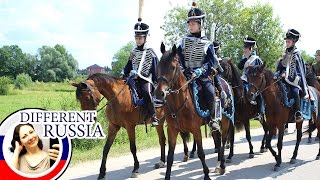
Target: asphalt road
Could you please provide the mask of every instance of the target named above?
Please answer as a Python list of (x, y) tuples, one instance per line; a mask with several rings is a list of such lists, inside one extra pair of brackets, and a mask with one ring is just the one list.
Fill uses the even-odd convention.
[[(258, 129), (252, 130), (252, 142), (254, 147), (255, 157), (250, 159), (248, 154), (249, 150), (247, 141), (244, 132), (237, 133), (235, 139), (235, 154), (232, 163), (227, 164), (226, 174), (222, 175), (217, 175), (213, 172), (217, 163), (217, 154), (213, 154), (213, 141), (209, 138), (203, 140), (206, 157), (206, 162), (210, 170), (210, 179), (268, 179), (272, 178), (289, 180), (306, 178), (309, 180), (315, 179), (320, 180), (320, 160), (314, 160), (319, 150), (319, 143), (314, 141), (316, 132), (313, 133), (312, 144), (307, 143), (307, 135), (303, 136), (297, 159), (297, 163), (293, 165), (289, 163), (291, 157), (294, 149), (296, 136), (295, 132), (290, 132), (294, 130), (294, 124), (291, 124), (289, 128), (289, 134), (285, 135), (284, 140), (284, 146), (282, 152), (282, 158), (283, 162), (278, 172), (272, 171), (276, 161), (269, 151), (265, 153), (259, 153), (263, 131), (262, 129)], [(187, 162), (180, 162), (183, 158), (183, 147), (181, 144), (176, 147), (174, 162), (171, 177), (173, 179), (204, 179), (201, 162), (198, 158), (191, 159)], [(164, 179), (166, 168), (153, 170), (153, 165), (159, 161), (160, 152), (160, 148), (154, 148), (136, 153), (140, 162), (140, 173), (138, 179)], [(129, 179), (133, 168), (133, 159), (131, 154), (127, 154), (123, 156), (115, 158), (109, 158), (107, 162), (107, 170), (106, 179), (111, 180)], [(60, 179), (81, 179), (86, 180), (97, 179), (100, 163), (100, 159), (79, 164), (69, 168)], [(272, 144), (275, 149), (277, 139), (273, 139)], [(228, 149), (225, 154), (229, 154)], [(191, 150), (191, 143), (189, 147)], [(129, 146), (124, 148), (129, 148)]]

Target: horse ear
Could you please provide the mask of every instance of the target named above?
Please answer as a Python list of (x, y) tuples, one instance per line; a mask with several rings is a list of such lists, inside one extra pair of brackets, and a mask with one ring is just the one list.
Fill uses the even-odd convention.
[(175, 44), (174, 44), (172, 48), (172, 53), (175, 54), (177, 53), (177, 48)]
[(75, 86), (73, 87), (78, 87), (79, 83), (71, 82), (70, 81), (70, 85)]
[(162, 41), (161, 46), (160, 50), (161, 48), (161, 53), (164, 54), (166, 50), (165, 47), (164, 43)]
[(261, 71), (265, 69), (265, 64), (262, 64), (260, 69)]

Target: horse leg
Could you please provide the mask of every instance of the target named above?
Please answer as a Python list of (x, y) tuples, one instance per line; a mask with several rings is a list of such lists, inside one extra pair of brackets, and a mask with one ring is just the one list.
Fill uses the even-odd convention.
[(193, 146), (192, 151), (191, 151), (189, 156), (190, 158), (194, 158), (194, 154), (196, 150), (196, 142), (194, 138), (193, 139)]
[(296, 163), (296, 159), (298, 151), (302, 136), (302, 123), (304, 122), (297, 122), (296, 125), (297, 133), (297, 137), (295, 138), (297, 138), (295, 147), (292, 158), (291, 158), (290, 162), (291, 164), (295, 164)]
[(189, 134), (188, 136), (187, 133), (184, 133), (180, 132), (180, 135), (183, 141), (184, 149), (184, 157), (182, 161), (185, 162), (187, 162), (189, 157), (188, 154), (188, 148), (187, 143)]
[(245, 121), (244, 125), (246, 133), (246, 138), (249, 144), (249, 148), (250, 150), (249, 154), (249, 158), (253, 158), (254, 157), (253, 146), (251, 140), (250, 128), (250, 124), (249, 119), (246, 121)]
[(265, 145), (266, 137), (267, 139), (268, 128), (266, 123), (264, 119), (264, 117), (261, 118), (263, 118), (262, 125), (264, 131), (264, 135), (262, 140), (260, 149), (260, 153), (263, 153), (267, 151), (267, 149)]
[(126, 128), (130, 143), (130, 150), (133, 156), (134, 160), (134, 170), (133, 168), (131, 178), (137, 178), (139, 173), (138, 171), (139, 169), (139, 162), (137, 158), (136, 151), (135, 134), (135, 125), (131, 126), (130, 126)]
[(214, 153), (218, 153), (219, 152), (219, 148), (217, 147), (220, 147), (219, 142), (221, 145), (220, 139), (216, 139), (213, 132), (212, 132), (211, 136), (212, 136), (214, 143), (215, 147), (214, 148)]
[(107, 140), (104, 147), (103, 152), (102, 159), (100, 167), (100, 171), (99, 174), (98, 179), (104, 179), (106, 172), (106, 164), (107, 156), (116, 136), (116, 135), (120, 128), (118, 125), (113, 124), (109, 122), (108, 131), (108, 135)]
[(276, 156), (276, 160), (277, 162), (274, 168), (275, 171), (279, 171), (278, 170), (282, 162), (282, 154), (281, 150), (282, 152), (283, 142), (284, 130), (284, 126), (279, 128), (278, 140), (277, 145), (278, 151), (278, 155)]
[(201, 161), (203, 167), (203, 171), (205, 176), (204, 177), (205, 180), (210, 180), (208, 173), (209, 175), (209, 170), (205, 162), (205, 156), (202, 144), (202, 136), (201, 132), (200, 127), (193, 132), (193, 135), (195, 140), (197, 144), (198, 149), (197, 152), (198, 156)]
[(167, 131), (168, 135), (169, 147), (167, 159), (167, 166), (165, 179), (170, 179), (171, 174), (171, 170), (173, 162), (174, 156), (174, 152), (176, 144), (176, 140), (178, 133), (178, 131), (173, 127), (169, 125)]
[(230, 139), (230, 150), (229, 155), (226, 160), (226, 163), (230, 163), (232, 162), (232, 158), (234, 154), (234, 136), (235, 130), (234, 132), (234, 127), (230, 122), (230, 127), (231, 129), (229, 131), (229, 138), (227, 139)]
[(273, 136), (272, 129), (271, 127), (268, 131), (267, 137), (266, 140), (266, 146), (274, 157), (275, 157), (275, 158), (277, 162), (277, 157), (275, 156), (277, 156), (275, 151), (274, 150), (271, 145), (272, 138)]
[(229, 120), (225, 118), (223, 119), (222, 120), (222, 145), (220, 149), (220, 160), (221, 158), (220, 165), (220, 170), (219, 174), (222, 175), (225, 173), (226, 166), (225, 165), (225, 158), (224, 154), (226, 142), (228, 138), (229, 127), (233, 129), (232, 125), (231, 125)]
[(318, 131), (317, 134), (316, 139), (315, 137), (315, 141), (319, 141), (320, 143), (320, 129), (316, 130)]
[[(312, 141), (312, 131), (308, 131), (308, 139), (307, 143), (311, 143)], [(312, 120), (313, 119), (309, 120), (309, 127), (311, 127), (313, 123)]]
[(214, 131), (213, 133), (212, 131), (212, 136), (214, 137), (216, 144), (216, 148), (218, 151), (218, 161), (216, 167), (214, 171), (214, 173), (218, 173), (222, 170), (220, 170), (221, 158), (221, 133), (218, 131)]
[(165, 147), (166, 143), (165, 145), (166, 138), (164, 134), (163, 124), (158, 125), (160, 126), (156, 126), (156, 129), (158, 134), (159, 142), (161, 149), (161, 153), (160, 162), (159, 162), (154, 165), (154, 169), (163, 168), (165, 165)]

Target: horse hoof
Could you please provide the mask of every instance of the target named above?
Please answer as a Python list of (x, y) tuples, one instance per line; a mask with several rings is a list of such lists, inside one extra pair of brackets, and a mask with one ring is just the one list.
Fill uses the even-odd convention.
[(312, 139), (310, 138), (309, 137), (307, 143), (312, 143)]
[(211, 180), (209, 176), (207, 174), (204, 178), (204, 180)]
[(165, 167), (165, 163), (161, 161), (160, 162), (155, 164), (154, 167), (154, 169), (164, 168)]
[(260, 151), (260, 153), (264, 153), (265, 152), (264, 148), (261, 148)]
[(230, 145), (228, 143), (226, 146), (225, 144), (225, 149), (229, 149), (230, 147)]
[(231, 159), (227, 158), (225, 162), (228, 163), (232, 163), (232, 159), (230, 158)]
[(190, 153), (189, 158), (195, 158), (195, 155), (192, 153)]
[(183, 160), (181, 161), (186, 162), (187, 162), (189, 157), (188, 156), (184, 156)]
[(274, 166), (274, 169), (272, 169), (276, 172), (279, 171), (280, 166), (279, 168), (279, 166)]
[(99, 174), (98, 179), (98, 180), (102, 180), (105, 179), (105, 175), (103, 175)]
[(225, 174), (225, 169), (220, 168), (219, 171), (218, 175), (219, 174), (221, 175)]
[(218, 153), (218, 149), (214, 149), (214, 153)]
[(291, 159), (290, 162), (290, 164), (296, 164), (296, 159)]
[(138, 178), (139, 174), (138, 172), (133, 172), (131, 176), (131, 178)]
[(249, 158), (254, 158), (254, 154), (249, 154)]
[(220, 171), (220, 167), (216, 167), (213, 173), (214, 173), (218, 174)]
[(315, 141), (319, 141), (319, 137), (317, 137), (316, 136)]
[(320, 158), (320, 156), (318, 156), (317, 155), (316, 160), (319, 160)]

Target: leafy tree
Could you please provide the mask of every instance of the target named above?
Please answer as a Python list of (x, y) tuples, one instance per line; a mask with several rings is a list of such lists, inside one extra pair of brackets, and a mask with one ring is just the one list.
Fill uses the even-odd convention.
[(38, 67), (40, 72), (38, 79), (46, 82), (51, 81), (63, 82), (64, 79), (71, 79), (75, 77), (76, 76), (76, 72), (78, 68), (78, 64), (71, 54), (69, 54), (65, 48), (61, 45), (58, 44), (53, 47), (45, 46), (44, 46), (39, 49), (39, 53), (40, 67)]
[(307, 53), (305, 50), (301, 50), (301, 55), (305, 63), (311, 63), (315, 62), (315, 60), (314, 56), (312, 56), (308, 54)]
[(119, 76), (121, 72), (121, 71), (125, 66), (128, 61), (130, 54), (135, 45), (134, 42), (129, 42), (124, 46), (114, 55), (112, 65), (112, 71), (111, 71), (114, 76)]
[(18, 74), (26, 72), (28, 69), (28, 67), (26, 65), (26, 56), (22, 51), (19, 46), (15, 45), (10, 45), (12, 46), (4, 46), (1, 48), (0, 49), (0, 60), (1, 64), (0, 69), (0, 76), (8, 76), (12, 78), (15, 78)]
[[(256, 4), (250, 7), (244, 7), (242, 0), (199, 0), (197, 6), (204, 11), (206, 15), (204, 27), (206, 36), (211, 40), (219, 41), (222, 48), (222, 55), (230, 57), (235, 61), (235, 63), (239, 62), (242, 56), (243, 38), (247, 35), (254, 37), (257, 41), (258, 46), (257, 53), (266, 63), (269, 68), (274, 66), (274, 63), (281, 55), (283, 39), (283, 33), (279, 18), (274, 16), (272, 7), (268, 4)], [(164, 18), (165, 22), (161, 27), (165, 32), (165, 42), (171, 45), (175, 43), (187, 33), (187, 14), (189, 7), (176, 6), (167, 12)]]

